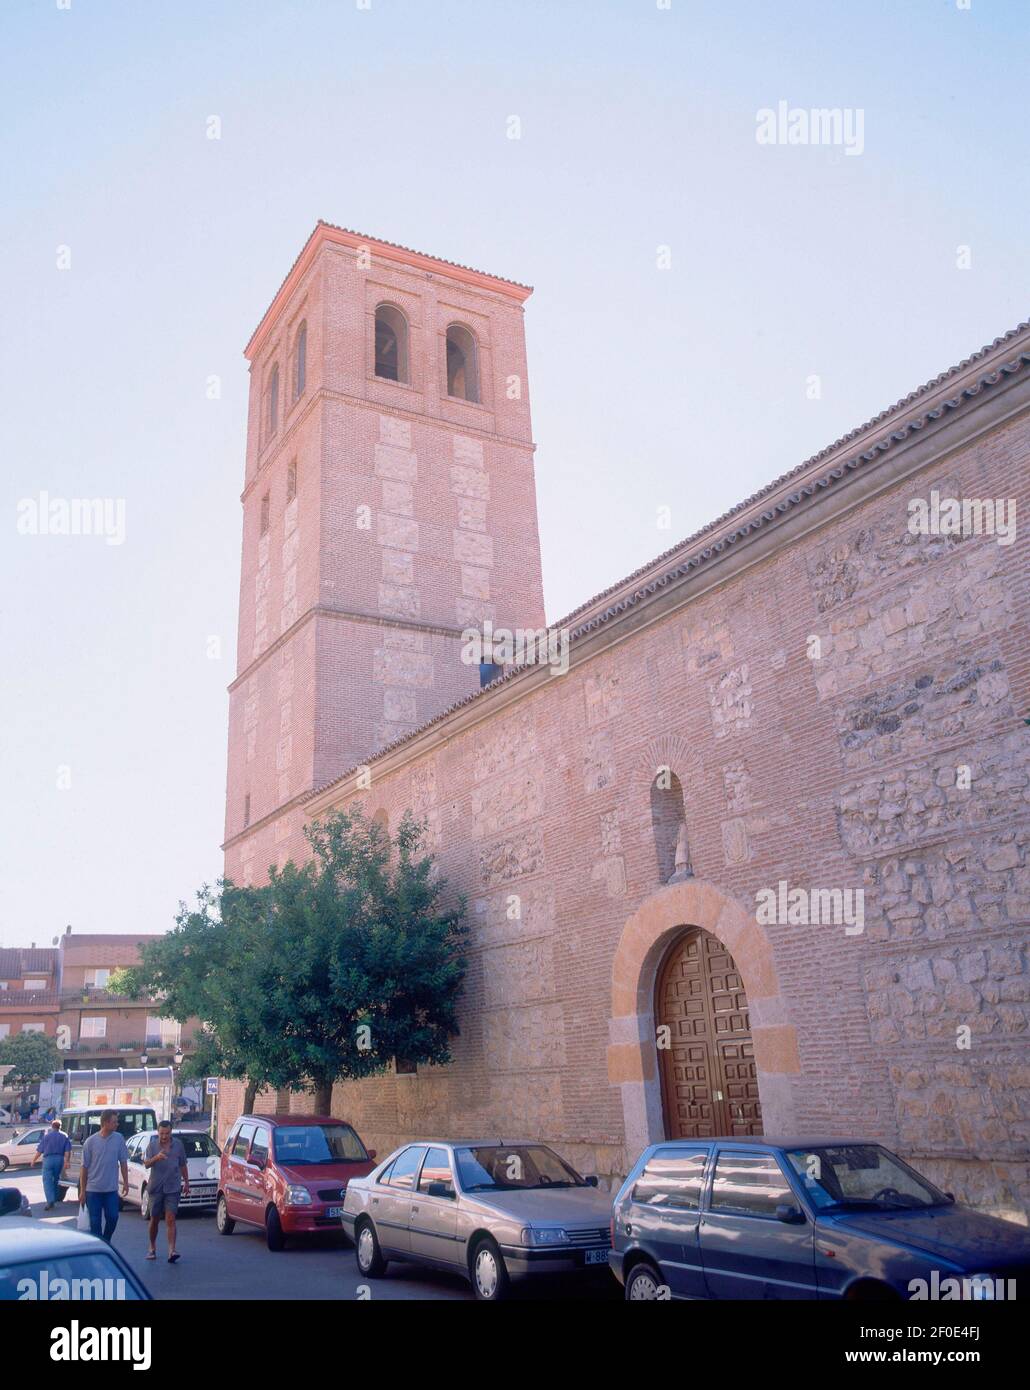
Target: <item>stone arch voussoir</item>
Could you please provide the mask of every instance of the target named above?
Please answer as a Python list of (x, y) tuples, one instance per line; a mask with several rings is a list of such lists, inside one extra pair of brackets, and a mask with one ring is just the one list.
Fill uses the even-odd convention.
[(794, 1099), (791, 1078), (800, 1072), (797, 1034), (780, 991), (771, 943), (764, 929), (740, 903), (712, 883), (696, 878), (665, 886), (647, 898), (625, 924), (613, 961), (610, 1042), (608, 1053), (608, 1080), (622, 1089), (628, 1159), (631, 1163), (641, 1148), (664, 1137), (654, 1033), (654, 990), (659, 968), (672, 942), (687, 928), (699, 927), (716, 937), (732, 955), (747, 993), (765, 1132), (786, 1134), (793, 1126)]

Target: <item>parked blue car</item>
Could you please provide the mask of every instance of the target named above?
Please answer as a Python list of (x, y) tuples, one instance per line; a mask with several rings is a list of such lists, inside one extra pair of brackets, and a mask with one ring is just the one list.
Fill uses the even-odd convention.
[(845, 1140), (715, 1139), (667, 1141), (645, 1149), (614, 1199), (610, 1264), (630, 1300), (674, 1298), (757, 1299), (1011, 1299), (1030, 1290), (1030, 1235), (1024, 1227), (961, 1207), (880, 1144)]

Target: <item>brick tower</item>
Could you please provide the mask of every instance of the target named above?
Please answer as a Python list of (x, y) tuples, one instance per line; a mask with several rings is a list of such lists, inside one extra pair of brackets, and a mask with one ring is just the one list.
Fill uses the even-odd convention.
[(479, 687), (479, 668), (460, 661), (460, 631), (490, 618), (496, 626), (538, 628), (544, 621), (522, 306), (531, 291), (527, 287), (319, 222), (244, 351), (251, 365), (237, 664), (230, 699), (225, 845), (226, 873), (237, 882), (262, 882), (270, 863), (305, 857), (303, 802), (311, 792)]

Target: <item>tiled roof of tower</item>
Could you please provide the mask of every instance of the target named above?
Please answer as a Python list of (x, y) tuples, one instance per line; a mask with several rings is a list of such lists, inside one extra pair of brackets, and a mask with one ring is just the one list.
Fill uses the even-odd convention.
[(347, 229), (320, 219), (317, 226), (323, 226), (359, 238), (362, 242), (377, 247), (386, 248), (433, 261), (442, 266), (488, 277), (519, 289), (531, 292), (533, 287), (496, 274), (472, 267), (395, 243), (378, 238), (370, 237), (353, 229)]
[[(688, 570), (701, 565), (738, 539), (844, 474), (873, 459), (947, 411), (953, 410), (1006, 376), (1030, 366), (1030, 322), (1029, 318), (840, 438), (639, 569), (580, 605), (550, 628), (570, 628), (570, 643), (605, 623)], [(815, 470), (820, 463), (845, 450), (845, 446), (936, 391), (947, 382), (1021, 336), (1028, 336), (1027, 344), (1013, 357), (1000, 361), (994, 369), (968, 382), (957, 394), (913, 417), (821, 475)], [(362, 766), (376, 761), (455, 713), (518, 677), (529, 668), (518, 665), (485, 687), (454, 703), (417, 728), (370, 754), (367, 759), (311, 791), (309, 801), (350, 777)], [(702, 550), (684, 554), (733, 518), (811, 469), (813, 473), (792, 493)], [(638, 579), (665, 564), (667, 568), (641, 588), (625, 592)], [(611, 596), (614, 601), (577, 627), (572, 622)]]
[(316, 243), (322, 239), (368, 248), (375, 254), (424, 268), (437, 268), (440, 273), (458, 273), (461, 278), (469, 278), (485, 287), (493, 287), (523, 302), (533, 291), (532, 287), (513, 280), (362, 233), (319, 219), (274, 295), (244, 349), (244, 356), (249, 359), (256, 350), (255, 346), (274, 310), (286, 296), (287, 287), (313, 255)]

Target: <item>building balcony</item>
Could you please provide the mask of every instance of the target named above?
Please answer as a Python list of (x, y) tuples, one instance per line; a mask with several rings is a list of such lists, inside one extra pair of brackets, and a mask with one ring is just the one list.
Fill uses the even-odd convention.
[(121, 1007), (153, 1008), (156, 1001), (140, 1000), (96, 986), (83, 986), (76, 989), (65, 989), (61, 991), (60, 998), (62, 1006), (67, 1007), (81, 1006), (86, 1007)]
[(37, 1012), (44, 1009), (53, 1009), (59, 1006), (60, 997), (55, 990), (32, 991), (20, 989), (16, 990), (9, 989), (0, 991), (0, 1012)]
[(180, 1043), (169, 1043), (158, 1041), (118, 1041), (112, 1038), (82, 1038), (71, 1044), (67, 1051), (71, 1055), (137, 1055), (145, 1052), (153, 1058), (165, 1054), (172, 1055), (180, 1047), (185, 1054), (192, 1050), (192, 1040), (187, 1040)]

